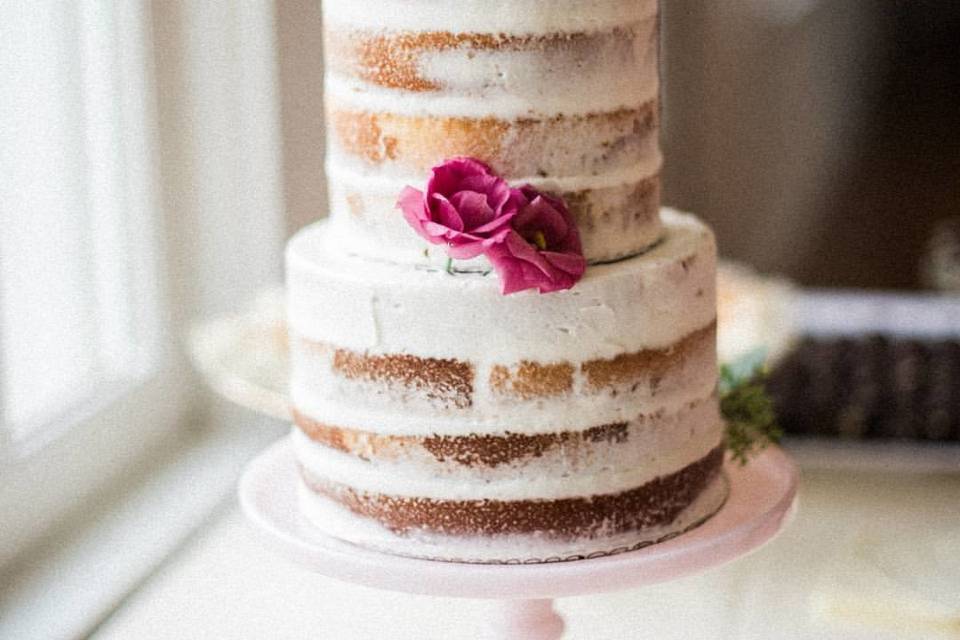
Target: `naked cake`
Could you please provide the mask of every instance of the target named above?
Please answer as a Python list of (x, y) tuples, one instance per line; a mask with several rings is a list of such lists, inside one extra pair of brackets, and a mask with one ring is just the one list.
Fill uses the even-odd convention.
[(286, 251), (292, 363), (293, 441), (301, 475), (300, 506), (306, 519), (325, 533), (368, 547), (409, 556), (473, 562), (520, 562), (566, 560), (625, 551), (672, 537), (708, 519), (725, 501), (723, 431), (716, 393), (716, 249), (711, 231), (692, 216), (659, 207), (658, 13), (656, 0), (328, 0), (324, 4), (330, 217), (299, 232)]

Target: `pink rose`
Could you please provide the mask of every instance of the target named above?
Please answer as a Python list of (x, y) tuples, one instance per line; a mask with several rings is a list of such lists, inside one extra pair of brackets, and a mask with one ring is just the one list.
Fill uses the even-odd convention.
[(511, 221), (512, 231), (499, 242), (488, 247), (484, 253), (500, 276), (504, 295), (530, 288), (537, 288), (541, 294), (571, 288), (584, 274), (586, 267), (578, 231), (571, 215), (562, 201), (538, 192), (531, 185), (512, 190), (522, 198), (523, 206)]
[(423, 238), (434, 244), (446, 244), (448, 256), (455, 259), (468, 259), (476, 257), (494, 245), (502, 242), (511, 231), (510, 222), (524, 202), (504, 180), (493, 174), (488, 166), (471, 158), (458, 157), (447, 160), (432, 169), (425, 193), (408, 185), (401, 193), (397, 203), (407, 221)]

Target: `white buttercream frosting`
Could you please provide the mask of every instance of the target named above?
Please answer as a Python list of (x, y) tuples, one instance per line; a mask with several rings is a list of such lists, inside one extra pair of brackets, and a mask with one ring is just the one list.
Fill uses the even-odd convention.
[(454, 410), (389, 398), (385, 400), (377, 398), (378, 389), (356, 384), (344, 384), (329, 374), (324, 382), (319, 384), (296, 375), (291, 395), (293, 403), (300, 412), (321, 423), (359, 427), (387, 435), (413, 435), (418, 436), (441, 435), (457, 436), (475, 434), (502, 433), (505, 427), (516, 433), (533, 434), (582, 429), (600, 425), (629, 421), (644, 412), (674, 412), (695, 399), (709, 396), (716, 387), (715, 355), (712, 359), (698, 358), (676, 379), (678, 388), (671, 393), (660, 393), (653, 397), (645, 393), (616, 397), (611, 392), (591, 396), (573, 395), (562, 399), (554, 398), (524, 403), (501, 403), (479, 396), (468, 410)]
[[(560, 193), (572, 191), (608, 189), (633, 184), (645, 178), (658, 174), (662, 164), (662, 157), (658, 149), (654, 148), (640, 160), (604, 172), (553, 176), (524, 175), (504, 177), (508, 182), (516, 186), (528, 184), (551, 193)], [(385, 199), (392, 199), (391, 209), (395, 208), (397, 196), (405, 186), (423, 185), (429, 175), (411, 175), (407, 173), (385, 172), (379, 167), (374, 170), (363, 166), (340, 151), (327, 155), (326, 172), (334, 184), (354, 185)]]
[(595, 358), (608, 358), (638, 350), (665, 348), (715, 320), (715, 242), (708, 228), (692, 216), (664, 210), (665, 239), (644, 255), (614, 263), (590, 267), (582, 280), (571, 290), (542, 295), (530, 290), (503, 297), (496, 273), (451, 275), (443, 271), (353, 259), (337, 246), (326, 223), (320, 222), (298, 233), (287, 248), (289, 323), (294, 336), (370, 354), (403, 354), (512, 364), (523, 359), (542, 362), (567, 361), (579, 362)]
[[(362, 431), (346, 431), (342, 434), (351, 454), (382, 465), (415, 466), (420, 473), (440, 482), (444, 478), (472, 479), (478, 483), (509, 478), (519, 474), (529, 474), (561, 480), (572, 474), (599, 474), (615, 467), (632, 468), (646, 464), (649, 456), (657, 452), (682, 448), (689, 445), (691, 440), (719, 436), (721, 420), (716, 394), (712, 394), (689, 403), (672, 412), (663, 408), (635, 416), (634, 420), (598, 425), (585, 431), (565, 430), (561, 436), (555, 427), (543, 446), (535, 452), (508, 448), (529, 443), (527, 430), (510, 427), (498, 432), (445, 441), (448, 447), (456, 443), (456, 452), (444, 448), (438, 434), (431, 432), (423, 440), (406, 437), (387, 437), (382, 433), (373, 434)], [(482, 458), (467, 452), (465, 447), (470, 444), (489, 445), (492, 437), (507, 438), (502, 443), (509, 455)], [(555, 414), (566, 408), (550, 403)], [(518, 415), (514, 417), (519, 425), (525, 416)], [(631, 446), (621, 446), (629, 440)]]
[(594, 442), (584, 446), (584, 459), (569, 463), (561, 457), (548, 452), (517, 464), (488, 467), (482, 465), (442, 467), (436, 460), (425, 461), (366, 459), (336, 450), (312, 440), (298, 428), (293, 429), (292, 440), (300, 466), (310, 477), (327, 480), (367, 492), (412, 497), (426, 497), (444, 500), (496, 499), (500, 500), (553, 499), (626, 491), (690, 465), (704, 457), (719, 444), (722, 436), (722, 424), (715, 401), (700, 403), (695, 410), (685, 409), (667, 419), (651, 420), (649, 426), (643, 423), (630, 425), (624, 441)]
[[(500, 76), (503, 71), (498, 72), (499, 83), (479, 83), (475, 86), (452, 82), (455, 69), (447, 65), (458, 58), (449, 52), (430, 56), (424, 61), (431, 66), (424, 70), (445, 84), (439, 91), (426, 92), (408, 91), (381, 87), (333, 72), (326, 74), (324, 87), (327, 98), (339, 105), (379, 112), (389, 112), (402, 114), (462, 117), (492, 117), (509, 120), (525, 117), (549, 117), (560, 115), (599, 113), (634, 107), (658, 97), (659, 81), (655, 65), (631, 64), (633, 74), (624, 75), (623, 65), (605, 64), (596, 75), (571, 74), (572, 69), (562, 69), (524, 81), (521, 88), (513, 88), (518, 74)], [(502, 58), (512, 66), (518, 66), (524, 62), (519, 53), (484, 54), (488, 58)], [(473, 61), (465, 58), (464, 64)]]
[(661, 476), (668, 475), (701, 459), (719, 444), (719, 428), (690, 441), (685, 446), (648, 452), (642, 464), (634, 466), (612, 467), (595, 474), (579, 473), (560, 479), (544, 473), (518, 473), (510, 477), (478, 482), (474, 478), (432, 477), (414, 465), (393, 465), (372, 463), (315, 443), (295, 428), (292, 437), (298, 461), (308, 475), (350, 487), (363, 492), (409, 497), (423, 497), (441, 500), (468, 500), (487, 499), (498, 500), (557, 499), (623, 492), (643, 485)]
[(344, 25), (357, 28), (399, 31), (446, 31), (456, 33), (488, 33), (541, 34), (602, 30), (654, 15), (657, 10), (657, 0), (420, 0), (413, 2), (406, 0), (327, 0), (322, 3), (324, 23), (330, 25)]

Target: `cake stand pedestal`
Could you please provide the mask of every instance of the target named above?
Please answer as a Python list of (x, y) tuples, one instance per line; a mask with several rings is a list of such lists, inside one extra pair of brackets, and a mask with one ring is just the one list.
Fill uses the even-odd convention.
[(731, 491), (725, 506), (710, 521), (687, 533), (640, 550), (603, 557), (576, 561), (522, 565), (482, 565), (412, 559), (364, 549), (332, 537), (324, 536), (302, 519), (297, 506), (297, 469), (289, 439), (284, 437), (249, 463), (239, 483), (239, 496), (242, 509), (269, 546), (298, 563), (325, 576), (375, 588), (426, 595), (500, 600), (499, 612), (489, 623), (503, 639), (556, 640), (563, 635), (564, 621), (553, 609), (553, 598), (619, 590), (676, 579), (710, 569), (747, 554), (771, 539), (783, 528), (795, 510), (798, 473), (794, 463), (778, 448), (769, 448), (742, 467), (728, 461), (725, 467)]

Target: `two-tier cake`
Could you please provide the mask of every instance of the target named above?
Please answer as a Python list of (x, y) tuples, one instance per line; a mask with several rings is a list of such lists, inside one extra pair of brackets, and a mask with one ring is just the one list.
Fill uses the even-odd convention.
[[(329, 0), (324, 3), (330, 219), (302, 230), (287, 247), (288, 307), (293, 365), (294, 444), (301, 473), (300, 502), (304, 517), (327, 534), (388, 552), (436, 559), (493, 562), (569, 559), (622, 551), (668, 538), (699, 524), (718, 510), (724, 500), (722, 425), (716, 394), (715, 244), (711, 232), (692, 216), (659, 208), (657, 0)], [(573, 221), (580, 238), (571, 245), (588, 264), (583, 277), (542, 294), (533, 288), (505, 295), (504, 272), (492, 251), (450, 262), (450, 246), (430, 242), (396, 204), (406, 189), (423, 189), (435, 167), (465, 158), (528, 194), (540, 193)], [(540, 232), (525, 235), (532, 253), (551, 248)]]

